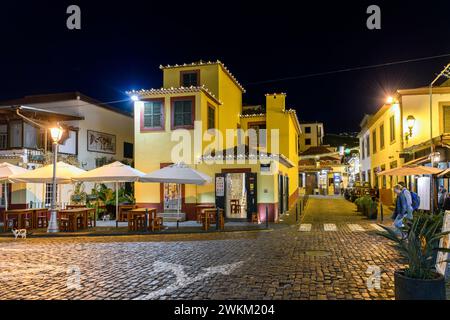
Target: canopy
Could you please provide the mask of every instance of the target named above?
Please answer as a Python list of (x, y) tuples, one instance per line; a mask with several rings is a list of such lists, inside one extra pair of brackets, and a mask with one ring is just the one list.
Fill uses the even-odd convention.
[(6, 185), (6, 184), (9, 180), (9, 177), (15, 174), (19, 174), (23, 173), (28, 172), (28, 170), (24, 168), (16, 166), (6, 162), (0, 164), (0, 181), (4, 182), (5, 184), (4, 188), (5, 206), (5, 210), (8, 210), (8, 191)]
[(145, 173), (133, 168), (118, 161), (108, 164), (103, 166), (86, 172), (79, 175), (73, 178), (74, 181), (93, 182), (132, 182), (136, 181), (141, 177), (145, 176)]
[(423, 175), (435, 175), (440, 173), (443, 171), (442, 169), (430, 167), (414, 165), (408, 165), (406, 166), (405, 166), (388, 170), (378, 173), (378, 176), (402, 176)]
[(205, 174), (191, 168), (183, 163), (177, 163), (155, 171), (148, 174), (139, 179), (140, 182), (154, 182), (165, 183), (186, 184), (203, 185), (212, 182), (212, 178)]
[(0, 164), (0, 181), (4, 181), (9, 179), (10, 176), (17, 174), (21, 174), (27, 172), (28, 172), (28, 170), (24, 168), (17, 166), (11, 164), (6, 162), (4, 162)]
[(438, 175), (439, 178), (450, 178), (450, 169), (447, 169), (445, 170)]
[[(27, 170), (27, 172), (17, 174), (10, 176), (9, 180), (13, 182), (20, 183), (52, 183), (53, 175), (53, 164), (52, 164), (33, 170)], [(61, 161), (56, 163), (56, 184), (67, 184), (72, 183), (72, 178), (73, 178), (87, 171), (76, 167)]]
[(109, 164), (103, 166), (89, 171), (77, 176), (73, 178), (73, 181), (96, 182), (105, 182), (103, 183), (111, 182), (115, 182), (116, 206), (116, 227), (118, 227), (118, 216), (119, 212), (118, 207), (118, 182), (134, 182), (145, 175), (145, 173), (133, 168), (118, 161), (116, 162)]

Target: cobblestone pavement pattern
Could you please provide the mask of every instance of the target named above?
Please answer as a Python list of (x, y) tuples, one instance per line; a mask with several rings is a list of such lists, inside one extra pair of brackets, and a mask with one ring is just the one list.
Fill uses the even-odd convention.
[[(379, 236), (371, 223), (356, 215), (354, 205), (342, 199), (312, 198), (308, 203), (302, 223), (311, 225), (310, 229), (299, 230), (299, 225), (294, 223), (295, 213), (283, 218), (284, 227), (279, 226), (271, 231), (245, 232), (235, 232), (212, 234), (105, 237), (33, 238), (15, 241), (11, 238), (0, 238), (0, 299), (256, 299), (393, 299), (393, 271), (403, 265), (397, 252), (387, 240)], [(379, 266), (381, 273), (380, 288), (368, 288), (367, 281)], [(324, 231), (324, 224), (335, 224), (335, 231)], [(360, 228), (347, 226), (357, 224)]]

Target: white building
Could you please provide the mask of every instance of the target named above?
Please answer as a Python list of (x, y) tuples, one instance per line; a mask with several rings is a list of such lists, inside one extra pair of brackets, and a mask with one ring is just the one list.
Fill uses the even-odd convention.
[(372, 116), (366, 114), (360, 124), (361, 130), (358, 136), (360, 145), (360, 182), (369, 182), (369, 184), (372, 184), (371, 177), (371, 170), (370, 137), (370, 131), (368, 125)]
[[(46, 160), (46, 152), (51, 150), (50, 136), (47, 130), (40, 128), (36, 124), (47, 126), (57, 123), (65, 129), (66, 139), (60, 146), (59, 153), (62, 160), (69, 158), (73, 161), (77, 161), (80, 167), (86, 170), (95, 168), (113, 160), (126, 161), (130, 162), (133, 158), (133, 147), (134, 135), (132, 114), (107, 105), (77, 92), (32, 96), (0, 103), (0, 162), (8, 162), (32, 169), (43, 165)], [(9, 201), (11, 208), (21, 208), (32, 203), (48, 204), (51, 200), (51, 185), (31, 184), (14, 184), (9, 186), (11, 192)], [(58, 195), (58, 203), (69, 203), (73, 186), (59, 186)]]

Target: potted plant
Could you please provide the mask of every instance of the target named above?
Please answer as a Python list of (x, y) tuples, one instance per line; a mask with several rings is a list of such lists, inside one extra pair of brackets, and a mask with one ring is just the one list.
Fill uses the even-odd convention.
[(76, 183), (74, 189), (73, 193), (71, 197), (71, 202), (74, 204), (82, 204), (86, 202), (87, 196), (86, 192), (84, 190), (84, 184), (79, 182), (80, 183)]
[(378, 234), (395, 242), (396, 246), (407, 260), (407, 267), (402, 270), (396, 270), (394, 275), (395, 281), (395, 298), (398, 300), (446, 300), (445, 283), (445, 277), (437, 272), (435, 268), (436, 262), (436, 256), (438, 251), (449, 252), (449, 249), (443, 248), (439, 248), (440, 239), (450, 233), (450, 232), (441, 232), (443, 221), (443, 215), (432, 215), (425, 213), (416, 213), (412, 221), (405, 222), (405, 226), (400, 233), (386, 226), (380, 225), (387, 232), (381, 232)]

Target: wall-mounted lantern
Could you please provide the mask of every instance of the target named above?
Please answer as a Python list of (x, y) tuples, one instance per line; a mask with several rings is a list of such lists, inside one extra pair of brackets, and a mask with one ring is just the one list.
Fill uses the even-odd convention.
[(406, 140), (408, 141), (410, 137), (412, 137), (414, 125), (416, 120), (414, 116), (410, 115), (407, 118), (407, 126), (409, 131), (410, 132), (406, 133)]

